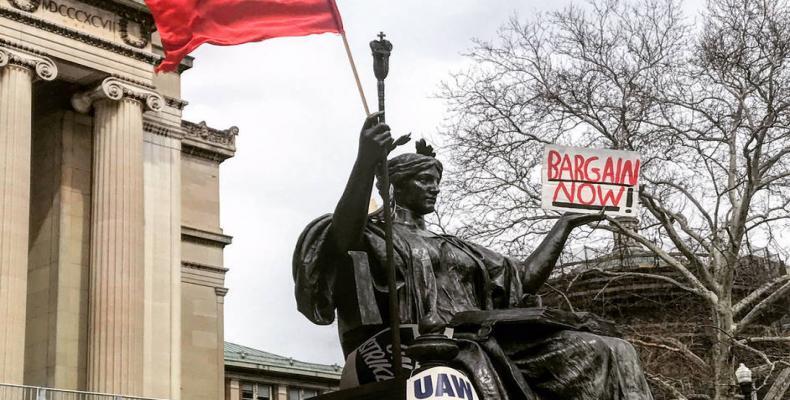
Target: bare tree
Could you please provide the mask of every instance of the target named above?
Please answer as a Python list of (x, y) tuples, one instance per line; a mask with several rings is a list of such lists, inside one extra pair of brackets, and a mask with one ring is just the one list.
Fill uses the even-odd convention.
[[(515, 16), (502, 28), (495, 42), (477, 41), (469, 56), (475, 62), (469, 70), (455, 74), (442, 90), (451, 110), (444, 133), (451, 165), (446, 179), (451, 206), (464, 212), (455, 214), (454, 223), (461, 235), (496, 246), (513, 254), (524, 254), (556, 215), (540, 208), (540, 168), (543, 146), (548, 143), (639, 151), (643, 159), (640, 227), (613, 218), (585, 233), (588, 245), (602, 247), (601, 230), (615, 232), (639, 244), (673, 270), (671, 275), (642, 274), (649, 278), (668, 282), (705, 303), (714, 348), (701, 356), (675, 342), (641, 340), (645, 346), (671, 348), (687, 354), (699, 368), (709, 368), (713, 399), (725, 399), (733, 385), (734, 351), (748, 351), (760, 359), (769, 371), (789, 357), (773, 357), (755, 346), (748, 329), (790, 292), (790, 275), (785, 271), (744, 296), (734, 297), (735, 273), (756, 247), (785, 260), (790, 250), (788, 228), (790, 213), (790, 6), (786, 0), (709, 0), (700, 28), (688, 23), (677, 0), (592, 0), (588, 3), (536, 16), (524, 22)], [(761, 337), (761, 341), (787, 342), (786, 336)], [(671, 383), (656, 377), (654, 382), (678, 392)]]

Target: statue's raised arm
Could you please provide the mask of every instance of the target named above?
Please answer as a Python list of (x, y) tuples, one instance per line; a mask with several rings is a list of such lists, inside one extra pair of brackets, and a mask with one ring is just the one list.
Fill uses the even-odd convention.
[(361, 240), (363, 231), (367, 223), (367, 215), (374, 179), (376, 166), (380, 161), (393, 142), (389, 126), (378, 121), (383, 112), (376, 112), (367, 117), (360, 132), (358, 151), (352, 170), (344, 191), (336, 207), (332, 220), (335, 244), (339, 254), (343, 254), (350, 250), (360, 250), (362, 245)]

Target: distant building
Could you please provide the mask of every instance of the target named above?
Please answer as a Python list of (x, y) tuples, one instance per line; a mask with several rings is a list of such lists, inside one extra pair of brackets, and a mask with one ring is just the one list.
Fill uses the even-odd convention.
[(162, 53), (151, 15), (143, 0), (1, 0), (0, 5), (0, 399), (35, 398), (46, 386), (48, 399), (66, 398), (66, 390), (161, 399), (219, 400), (224, 397), (223, 349), (224, 247), (232, 242), (220, 226), (220, 163), (234, 155), (237, 128), (218, 129), (182, 120), (181, 73), (191, 67), (192, 59), (185, 59), (178, 73), (154, 74)]
[(224, 349), (225, 381), (225, 400), (304, 400), (328, 392), (337, 390), (339, 383), (342, 367), (337, 365), (327, 365), (305, 362), (232, 343), (225, 342)]
[[(634, 272), (660, 275), (683, 281), (681, 274), (651, 253), (637, 248), (625, 249), (621, 247), (612, 253), (560, 265), (541, 293), (547, 306), (570, 310), (591, 312), (617, 323), (625, 336), (634, 342), (647, 372), (676, 384), (686, 392), (703, 393), (710, 391), (710, 370), (701, 367), (679, 349), (685, 348), (706, 358), (712, 346), (711, 331), (714, 325), (708, 307), (699, 297), (665, 281), (636, 276), (620, 276), (615, 279), (597, 272), (602, 271), (618, 273)], [(752, 255), (743, 257), (735, 273), (733, 294), (734, 300), (738, 301), (768, 281), (788, 273), (787, 266), (766, 254), (760, 256)], [(746, 333), (755, 336), (787, 336), (790, 332), (786, 323), (790, 314), (790, 299), (778, 301), (761, 317), (755, 321)], [(790, 347), (785, 343), (768, 343), (752, 345), (768, 354), (786, 354)], [(735, 349), (734, 353), (738, 360), (752, 366), (762, 364), (762, 360), (753, 354)], [(673, 399), (675, 395), (656, 385), (653, 389), (656, 400)]]

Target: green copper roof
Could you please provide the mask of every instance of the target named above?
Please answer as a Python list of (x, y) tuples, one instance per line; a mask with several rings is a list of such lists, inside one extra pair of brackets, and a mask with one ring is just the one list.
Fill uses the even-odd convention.
[(305, 362), (233, 343), (224, 342), (224, 357), (226, 366), (230, 365), (240, 367), (253, 368), (259, 370), (265, 370), (279, 373), (327, 378), (328, 379), (339, 379), (341, 374), (342, 367), (337, 365), (329, 365)]

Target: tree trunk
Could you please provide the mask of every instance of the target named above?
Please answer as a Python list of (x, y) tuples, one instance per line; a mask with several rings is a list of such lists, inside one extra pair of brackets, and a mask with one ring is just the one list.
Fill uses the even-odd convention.
[(712, 335), (714, 342), (712, 346), (711, 357), (711, 365), (713, 369), (714, 396), (713, 400), (729, 400), (733, 398), (732, 388), (734, 387), (734, 366), (732, 358), (732, 339), (734, 331), (734, 325), (732, 309), (729, 297), (719, 299), (719, 303), (714, 309), (716, 319), (714, 331)]

